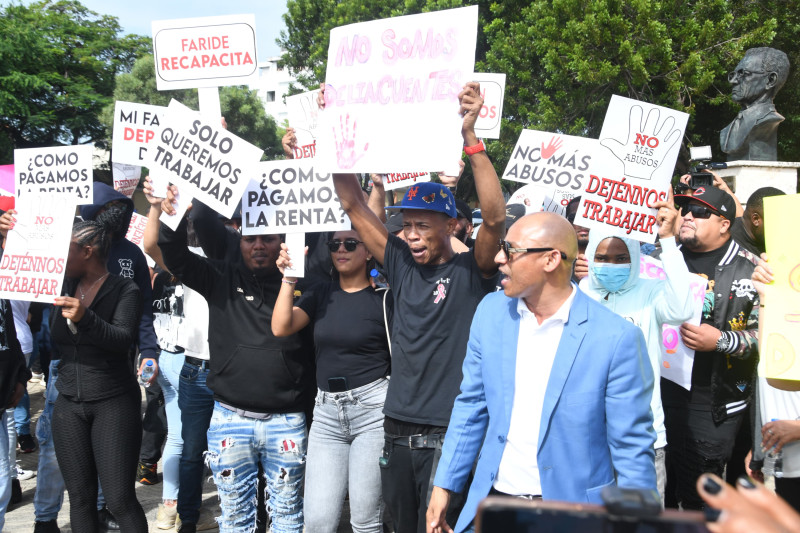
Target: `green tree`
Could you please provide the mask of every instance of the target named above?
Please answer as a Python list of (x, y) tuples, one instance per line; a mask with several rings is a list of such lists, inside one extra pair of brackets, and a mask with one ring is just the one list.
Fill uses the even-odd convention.
[(112, 100), (116, 75), (130, 68), (136, 58), (149, 50), (150, 38), (133, 35), (120, 36), (122, 29), (115, 17), (98, 14), (87, 9), (75, 0), (43, 0), (29, 5), (11, 4), (0, 8), (0, 137), (5, 158), (11, 148), (84, 143), (102, 139), (105, 131), (99, 120), (100, 111)]

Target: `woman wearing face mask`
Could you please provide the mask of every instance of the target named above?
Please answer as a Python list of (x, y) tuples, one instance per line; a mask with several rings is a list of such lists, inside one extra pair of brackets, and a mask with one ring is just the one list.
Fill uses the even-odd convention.
[[(385, 309), (391, 310), (391, 301), (384, 302), (385, 292), (373, 289), (368, 275), (372, 258), (356, 231), (337, 231), (327, 245), (339, 279), (315, 285), (293, 305), (295, 278), (285, 276), (272, 315), (272, 331), (277, 336), (289, 335), (313, 323), (317, 366), (316, 375), (318, 390), (308, 442), (304, 503), (305, 532), (336, 532), (346, 492), (349, 488), (352, 530), (360, 532), (382, 532), (382, 506), (379, 459), (384, 442), (382, 409), (387, 389), (390, 360)], [(282, 273), (291, 263), (283, 243), (277, 264)]]
[(592, 228), (586, 252), (589, 265), (589, 275), (580, 282), (580, 288), (603, 305), (640, 327), (645, 337), (654, 374), (654, 389), (651, 405), (657, 437), (655, 445), (658, 488), (663, 502), (666, 479), (665, 456), (666, 436), (660, 386), (660, 371), (662, 359), (662, 324), (678, 325), (690, 319), (694, 312), (689, 273), (674, 238), (674, 226), (680, 219), (674, 207), (666, 202), (659, 202), (657, 220), (660, 226), (658, 233), (662, 248), (661, 258), (666, 279), (646, 279), (640, 277), (640, 243), (631, 239), (610, 236), (604, 229)]

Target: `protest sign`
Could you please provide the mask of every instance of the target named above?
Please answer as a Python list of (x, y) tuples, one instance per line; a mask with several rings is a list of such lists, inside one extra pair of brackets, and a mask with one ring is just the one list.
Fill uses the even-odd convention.
[(535, 185), (545, 190), (550, 197), (564, 207), (573, 197), (581, 195), (587, 184), (591, 173), (595, 173), (598, 166), (598, 160), (604, 155), (602, 145), (595, 139), (563, 135), (535, 130), (523, 130), (512, 153), (511, 157), (501, 179)]
[(16, 224), (8, 233), (5, 249), (0, 264), (0, 298), (51, 303), (61, 294), (61, 290), (75, 212), (75, 200), (74, 196), (55, 193), (24, 194), (16, 200)]
[[(680, 325), (663, 324), (662, 329), (662, 353), (661, 376), (681, 386), (687, 390), (691, 390), (691, 380), (694, 357), (694, 351), (685, 346), (679, 332)], [(690, 274), (689, 290), (691, 291), (695, 310), (693, 316), (687, 322), (696, 326), (701, 323), (701, 314), (705, 297), (708, 279), (695, 274)], [(660, 261), (649, 256), (641, 255), (640, 260), (640, 278), (655, 279), (665, 280), (667, 276)]]
[(137, 165), (124, 164), (120, 163), (112, 163), (112, 169), (113, 185), (114, 189), (128, 197), (131, 198), (137, 187), (141, 176), (141, 167)]
[(429, 172), (408, 172), (406, 173), (393, 173), (383, 174), (383, 179), (384, 189), (387, 191), (398, 189), (411, 186), (414, 182), (427, 182), (432, 180)]
[(472, 6), (360, 23), (334, 28), (330, 34), (325, 90), (325, 109), (321, 115), (320, 137), (317, 144), (317, 156), (323, 169), (333, 172), (412, 172), (424, 169), (431, 171), (452, 168), (464, 147), (460, 132), (462, 118), (458, 113), (458, 95), (473, 73), (479, 7)]
[(305, 249), (305, 233), (286, 233), (284, 241), (287, 248), (287, 252), (291, 260), (291, 266), (284, 269), (284, 277), (288, 276), (300, 278), (305, 277), (305, 264), (306, 260)]
[(663, 107), (614, 95), (608, 107), (599, 141), (604, 148), (603, 156), (598, 158), (585, 187), (574, 223), (589, 228), (602, 227), (616, 235), (623, 236), (646, 242), (654, 242), (657, 236), (656, 211), (651, 205), (659, 201), (666, 201), (673, 171), (688, 118), (688, 114)]
[(256, 177), (250, 181), (242, 201), (242, 235), (251, 235), (350, 230), (350, 221), (340, 204), (334, 188), (331, 174), (319, 172), (319, 163), (315, 160), (285, 160), (259, 163)]
[(149, 218), (134, 212), (131, 218), (128, 230), (125, 237), (126, 239), (135, 244), (141, 249), (147, 261), (148, 265), (152, 268), (156, 262), (145, 252), (144, 248), (143, 239), (146, 226)]
[(13, 164), (11, 165), (0, 165), (0, 195), (13, 196), (15, 189), (14, 166)]
[(258, 77), (256, 48), (255, 15), (232, 15), (224, 16), (152, 21), (152, 30), (157, 86), (157, 90), (166, 90), (234, 85), (246, 85), (256, 81)]
[(209, 122), (173, 99), (166, 113), (164, 125), (158, 132), (146, 154), (145, 167), (168, 171), (169, 180), (178, 186), (179, 190), (198, 199), (224, 216), (231, 218), (249, 181), (248, 176), (253, 175), (255, 166), (262, 156), (263, 151), (222, 128), (219, 122)]
[(165, 107), (120, 101), (116, 101), (115, 108), (113, 131), (113, 145), (112, 158), (114, 163), (126, 163), (132, 165), (142, 165), (145, 158), (144, 154), (164, 120)]
[(476, 135), (480, 138), (499, 139), (500, 135), (501, 121), (505, 90), (506, 74), (490, 73), (475, 73), (471, 81), (475, 81), (480, 83), (481, 95), (484, 101), (484, 104), (481, 110), (475, 127)]
[(759, 341), (759, 351), (761, 359), (764, 363), (764, 377), (788, 380), (800, 380), (800, 249), (794, 244), (796, 227), (800, 226), (800, 194), (764, 198), (764, 218), (765, 244), (774, 281), (766, 287), (764, 307), (758, 309), (762, 326)]
[(93, 199), (92, 176), (92, 159), (93, 145), (76, 145), (41, 148), (19, 149), (14, 150), (14, 165), (16, 177), (15, 194), (18, 199), (30, 194), (53, 193), (74, 197), (78, 205), (92, 204)]
[(316, 154), (316, 141), (319, 135), (320, 115), (317, 100), (318, 90), (290, 96), (286, 98), (289, 126), (294, 129), (297, 142), (296, 146), (293, 150), (294, 159), (314, 158)]
[(565, 214), (565, 202), (562, 206), (562, 201), (554, 199), (546, 189), (532, 184), (528, 184), (515, 191), (508, 199), (507, 205), (516, 204), (520, 204), (525, 206), (525, 214), (527, 214), (544, 211), (554, 212), (563, 215)]

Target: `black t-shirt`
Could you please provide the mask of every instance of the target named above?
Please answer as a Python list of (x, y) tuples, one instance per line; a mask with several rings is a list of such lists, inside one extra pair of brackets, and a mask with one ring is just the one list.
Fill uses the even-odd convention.
[[(338, 282), (332, 282), (318, 283), (302, 294), (296, 305), (309, 316), (313, 325), (317, 368), (316, 373), (317, 387), (329, 393), (328, 377), (346, 377), (349, 390), (363, 386), (389, 374), (390, 358), (384, 320), (383, 301), (385, 291), (377, 291), (371, 287), (350, 294), (340, 289)], [(387, 306), (391, 313), (391, 297), (387, 297)]]
[(392, 337), (392, 373), (384, 409), (387, 417), (414, 424), (447, 426), (455, 398), (459, 392), (471, 321), (478, 304), (485, 295), (496, 288), (496, 276), (486, 279), (481, 275), (472, 250), (458, 254), (445, 264), (420, 266), (415, 262), (406, 243), (394, 235), (389, 235), (384, 256), (384, 265), (394, 296), (394, 307)]
[(744, 249), (749, 251), (758, 257), (760, 254), (765, 252), (763, 245), (758, 243), (746, 232), (742, 217), (736, 217), (731, 225), (730, 230), (731, 235), (734, 240), (741, 245)]

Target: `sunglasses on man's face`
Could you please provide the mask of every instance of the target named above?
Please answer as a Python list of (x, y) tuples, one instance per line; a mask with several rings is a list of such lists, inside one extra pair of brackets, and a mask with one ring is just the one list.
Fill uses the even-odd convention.
[[(510, 243), (504, 240), (499, 240), (499, 246), (506, 256), (506, 257), (510, 259), (512, 253), (536, 253), (558, 251), (557, 249), (550, 247), (524, 248), (516, 248), (511, 246)], [(559, 250), (559, 254), (563, 260), (567, 260), (567, 255), (563, 252)]]
[(341, 240), (331, 240), (326, 243), (331, 253), (338, 252), (340, 245), (344, 244), (345, 250), (349, 252), (355, 251), (358, 245), (363, 242), (353, 238), (348, 238), (343, 241)]
[(715, 215), (720, 216), (718, 212), (708, 207), (696, 204), (686, 204), (681, 207), (681, 215), (685, 216), (690, 212), (694, 218), (708, 219), (712, 214)]

